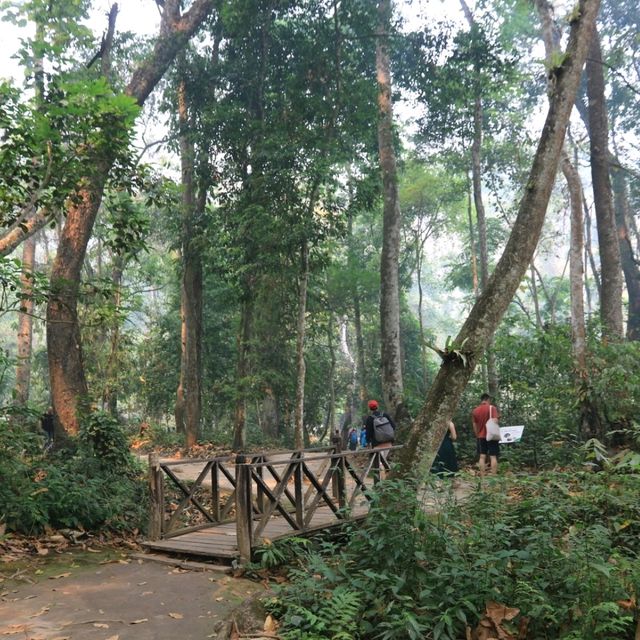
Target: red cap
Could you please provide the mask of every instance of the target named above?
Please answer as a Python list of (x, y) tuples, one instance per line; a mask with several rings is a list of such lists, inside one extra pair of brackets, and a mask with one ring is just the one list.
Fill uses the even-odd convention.
[(368, 409), (374, 411), (378, 409), (378, 404), (376, 400), (370, 400), (368, 403)]

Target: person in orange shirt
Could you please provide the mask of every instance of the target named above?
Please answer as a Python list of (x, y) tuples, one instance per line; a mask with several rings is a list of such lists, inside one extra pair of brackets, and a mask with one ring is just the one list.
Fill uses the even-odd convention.
[(499, 442), (495, 441), (487, 441), (486, 424), (490, 417), (496, 419), (500, 417), (499, 411), (495, 406), (491, 404), (491, 397), (486, 393), (481, 396), (481, 403), (474, 409), (471, 414), (474, 432), (477, 440), (477, 450), (479, 454), (479, 470), (481, 475), (484, 475), (486, 468), (486, 456), (489, 455), (490, 463), (490, 474), (497, 474), (498, 468)]

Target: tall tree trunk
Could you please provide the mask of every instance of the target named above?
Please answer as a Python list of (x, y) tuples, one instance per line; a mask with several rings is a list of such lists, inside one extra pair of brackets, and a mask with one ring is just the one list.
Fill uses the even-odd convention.
[(301, 269), (298, 286), (298, 313), (296, 335), (296, 398), (294, 422), (294, 445), (296, 449), (304, 449), (304, 407), (306, 367), (304, 355), (304, 348), (306, 325), (307, 292), (309, 276), (309, 249), (308, 242), (305, 238), (302, 243), (300, 254)]
[(238, 345), (236, 378), (237, 392), (234, 413), (234, 436), (232, 446), (235, 451), (241, 451), (246, 445), (246, 393), (250, 368), (250, 349), (253, 327), (253, 316), (254, 304), (252, 290), (253, 286), (252, 277), (245, 283), (241, 306), (241, 320), (237, 343)]
[[(577, 158), (573, 164), (565, 147), (561, 156), (560, 165), (568, 187), (571, 214), (570, 233), (570, 251), (569, 256), (572, 347), (576, 380), (576, 386), (580, 391), (580, 432), (585, 439), (592, 437), (601, 437), (602, 424), (597, 408), (591, 400), (589, 372), (587, 366), (587, 348), (583, 293), (585, 284), (583, 254), (585, 248), (583, 210), (583, 187), (577, 167)], [(554, 52), (560, 52), (560, 33), (554, 27), (552, 17), (552, 8), (547, 0), (535, 0), (541, 19), (547, 62), (550, 67)]]
[(614, 204), (622, 266), (628, 295), (628, 306), (627, 339), (633, 341), (640, 341), (640, 269), (634, 253), (629, 232), (629, 223), (631, 215), (626, 177), (621, 169), (614, 169), (613, 176)]
[[(58, 435), (62, 436), (66, 433), (75, 434), (78, 430), (78, 413), (87, 398), (87, 384), (85, 378), (77, 310), (81, 268), (109, 172), (115, 159), (115, 151), (103, 145), (93, 151), (92, 170), (80, 184), (75, 198), (70, 200), (57, 254), (51, 273), (52, 295), (47, 308), (47, 341), (50, 381)], [(180, 0), (165, 0), (159, 35), (152, 52), (137, 68), (125, 90), (125, 94), (134, 98), (139, 105), (143, 104), (175, 57), (214, 8), (215, 0), (196, 0), (183, 17), (179, 15)], [(110, 31), (115, 28), (110, 19)]]
[(538, 292), (536, 280), (536, 273), (533, 262), (532, 262), (530, 266), (530, 273), (531, 285), (530, 289), (534, 304), (534, 308), (536, 321), (536, 329), (541, 330), (543, 325), (540, 309), (540, 305)]
[[(483, 133), (483, 116), (482, 87), (478, 79), (474, 87), (473, 138), (471, 151), (472, 161), (472, 181), (474, 205), (476, 210), (479, 247), (480, 271), (480, 286), (482, 290), (486, 287), (489, 275), (488, 246), (486, 216), (482, 192), (482, 155)], [(487, 386), (489, 393), (493, 396), (497, 395), (498, 385), (495, 358), (492, 340), (486, 347), (486, 358)], [(474, 17), (465, 0), (460, 0), (463, 12), (472, 32), (477, 28)], [(474, 61), (475, 71), (479, 75), (479, 65)]]
[(21, 291), (23, 298), (20, 304), (20, 311), (18, 319), (17, 346), (17, 361), (15, 387), (15, 403), (20, 406), (25, 406), (29, 399), (31, 372), (32, 342), (32, 333), (34, 302), (32, 296), (32, 285), (35, 266), (36, 236), (32, 236), (24, 242), (22, 260)]
[(599, 0), (580, 0), (573, 20), (566, 54), (559, 65), (550, 71), (555, 80), (549, 110), (515, 221), (507, 245), (486, 287), (475, 304), (454, 342), (457, 349), (443, 354), (443, 363), (429, 391), (426, 402), (413, 424), (408, 444), (401, 452), (401, 472), (413, 475), (421, 479), (426, 476), (464, 389), (487, 344), (511, 301), (532, 259), (540, 237), (563, 146), (566, 129), (576, 96), (593, 29), (600, 4)]
[[(582, 184), (579, 173), (570, 158), (565, 146), (560, 159), (560, 167), (568, 187), (571, 216), (570, 231), (570, 252), (569, 256), (572, 345), (576, 371), (579, 383), (587, 381), (587, 356), (586, 333), (584, 314), (584, 269), (582, 257), (584, 247), (583, 194)], [(554, 53), (561, 51), (560, 40), (560, 33), (554, 27), (552, 17), (552, 7), (547, 0), (536, 0), (536, 4), (542, 23), (542, 32), (546, 55), (547, 65), (551, 66)]]
[(77, 308), (81, 271), (87, 247), (102, 196), (107, 174), (111, 165), (111, 158), (97, 158), (96, 163), (96, 173), (87, 179), (86, 187), (80, 191), (78, 199), (67, 207), (67, 213), (51, 275), (51, 293), (47, 308), (47, 346), (51, 394), (56, 421), (56, 437), (63, 440), (66, 434), (74, 435), (78, 433), (80, 414), (89, 408), (88, 390), (85, 376)]
[(196, 443), (201, 421), (201, 375), (202, 365), (201, 354), (202, 332), (202, 307), (203, 277), (201, 260), (192, 243), (188, 250), (189, 258), (184, 267), (182, 286), (184, 290), (186, 340), (185, 341), (185, 417), (186, 447), (190, 448)]
[[(354, 319), (353, 317), (356, 345), (356, 366), (357, 382), (359, 405), (358, 412), (366, 412), (367, 392), (367, 376), (365, 366), (365, 357), (364, 340), (362, 330), (360, 291), (359, 283), (355, 282), (352, 288), (351, 295), (353, 303), (353, 307)], [(350, 271), (355, 269), (357, 259), (354, 253), (353, 244), (353, 217), (351, 209), (348, 210), (347, 231), (349, 244), (348, 263)], [(350, 205), (354, 199), (352, 189), (351, 175), (348, 171), (349, 179), (349, 183)], [(333, 435), (333, 427), (331, 432)], [(335, 369), (335, 363), (333, 365)]]
[(584, 316), (584, 267), (582, 258), (584, 245), (582, 205), (582, 187), (579, 174), (565, 150), (561, 159), (561, 168), (568, 186), (571, 216), (570, 233), (570, 289), (571, 311), (572, 343), (574, 357), (578, 376), (584, 379), (587, 374), (587, 361), (586, 332)]
[(185, 382), (186, 366), (185, 362), (186, 356), (187, 328), (186, 325), (186, 303), (184, 299), (185, 293), (181, 285), (180, 323), (181, 332), (180, 333), (180, 370), (179, 379), (174, 407), (174, 416), (177, 433), (184, 434), (186, 442), (186, 399), (185, 394), (186, 380)]
[(479, 292), (479, 285), (477, 261), (476, 243), (474, 226), (472, 212), (472, 195), (471, 182), (469, 182), (468, 204), (467, 209), (469, 232), (469, 237), (471, 257), (471, 269), (472, 283), (474, 298), (477, 299)]
[[(110, 350), (105, 373), (105, 378), (106, 382), (103, 395), (103, 404), (112, 416), (117, 417), (118, 391), (119, 356), (120, 344), (120, 323), (116, 314), (115, 324), (112, 328), (110, 342)], [(111, 278), (115, 293), (114, 296), (114, 306), (116, 310), (120, 309), (122, 298), (122, 282), (124, 271), (124, 259), (120, 256), (114, 256), (114, 262), (112, 270)]]
[(327, 427), (323, 435), (320, 439), (321, 443), (328, 430), (332, 438), (335, 432), (335, 408), (336, 404), (335, 381), (335, 374), (337, 361), (333, 339), (334, 324), (333, 319), (333, 314), (331, 314), (327, 330), (327, 337), (330, 356), (329, 403), (326, 421)]
[(602, 284), (600, 302), (600, 312), (604, 336), (616, 340), (623, 337), (622, 294), (622, 277), (620, 251), (617, 234), (608, 161), (608, 122), (605, 98), (605, 87), (600, 40), (596, 29), (593, 35), (586, 68), (589, 124), (590, 158), (600, 255)]
[(262, 431), (265, 436), (270, 439), (275, 440), (279, 435), (280, 415), (278, 403), (274, 390), (270, 387), (266, 387), (261, 404), (260, 411), (262, 414)]
[(423, 388), (421, 391), (425, 394), (428, 387), (428, 364), (426, 338), (424, 326), (424, 320), (422, 276), (422, 271), (424, 251), (427, 236), (420, 238), (420, 231), (416, 231), (415, 237), (416, 253), (416, 273), (418, 289), (418, 310), (419, 330)]
[(181, 297), (182, 315), (184, 322), (181, 364), (183, 368), (181, 372), (180, 383), (184, 404), (185, 445), (188, 449), (196, 443), (201, 421), (201, 354), (202, 318), (202, 264), (196, 241), (197, 237), (196, 221), (205, 205), (205, 186), (201, 185), (200, 198), (196, 198), (195, 161), (195, 148), (189, 118), (188, 100), (185, 81), (181, 78), (178, 88), (178, 110), (182, 189), (182, 266)]
[(358, 389), (360, 404), (359, 411), (365, 411), (367, 399), (367, 379), (364, 340), (362, 329), (361, 307), (358, 287), (356, 287), (353, 295), (354, 313), (354, 326), (356, 341), (356, 356), (358, 376)]
[(382, 386), (386, 410), (399, 422), (406, 420), (408, 415), (404, 401), (400, 333), (399, 248), (400, 244), (401, 216), (398, 194), (396, 162), (393, 138), (393, 122), (389, 46), (389, 34), (391, 19), (391, 0), (378, 0), (378, 27), (376, 41), (376, 65), (378, 89), (378, 137), (379, 159), (382, 176), (384, 209), (383, 218), (383, 244), (381, 258), (381, 296), (380, 303)]
[(583, 189), (582, 197), (584, 217), (585, 259), (585, 272), (587, 263), (590, 266), (594, 281), (596, 285), (596, 289), (598, 300), (600, 299), (602, 286), (601, 283), (600, 274), (596, 264), (592, 248), (592, 237), (591, 233), (592, 229), (592, 224), (591, 213), (587, 204)]

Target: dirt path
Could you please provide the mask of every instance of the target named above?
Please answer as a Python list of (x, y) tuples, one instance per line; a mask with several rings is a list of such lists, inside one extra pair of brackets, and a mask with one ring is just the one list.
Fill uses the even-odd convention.
[[(261, 585), (247, 580), (233, 578), (218, 571), (189, 570), (162, 564), (123, 557), (107, 559), (75, 554), (66, 554), (58, 559), (25, 571), (17, 579), (0, 581), (0, 637), (28, 640), (160, 640), (172, 638), (183, 640), (202, 640), (216, 637), (216, 629), (229, 613), (248, 597), (264, 589)], [(0, 573), (5, 576), (15, 575), (16, 567), (0, 564)]]

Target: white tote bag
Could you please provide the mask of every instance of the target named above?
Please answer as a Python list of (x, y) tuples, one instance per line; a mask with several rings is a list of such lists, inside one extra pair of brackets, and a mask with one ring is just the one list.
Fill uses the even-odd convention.
[(486, 441), (500, 441), (501, 437), (499, 424), (497, 418), (493, 418), (491, 415), (492, 406), (490, 405), (489, 415), (489, 419), (486, 424)]

